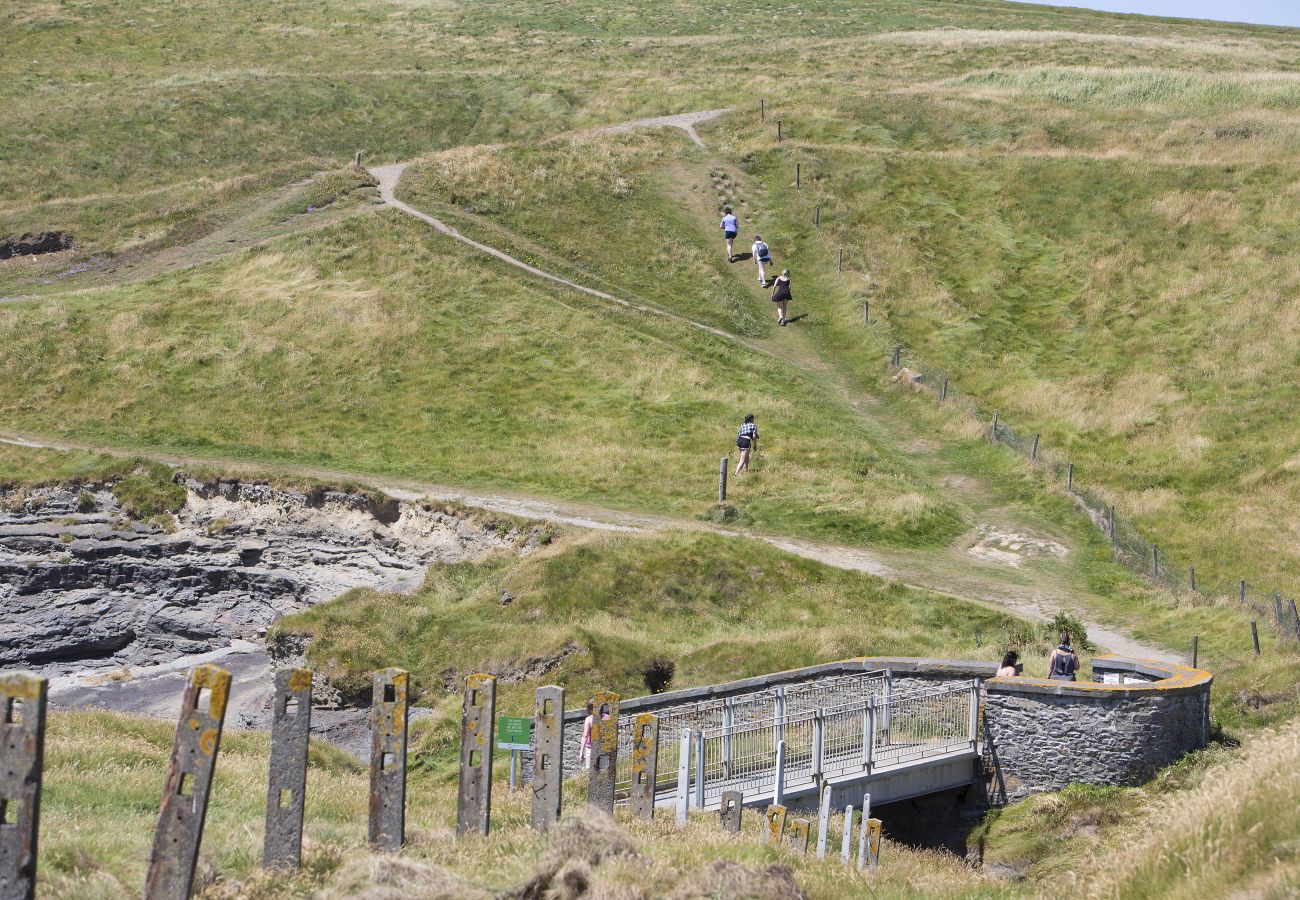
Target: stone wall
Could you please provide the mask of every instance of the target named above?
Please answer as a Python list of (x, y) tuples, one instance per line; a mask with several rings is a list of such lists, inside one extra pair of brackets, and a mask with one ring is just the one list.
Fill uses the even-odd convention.
[(1014, 801), (1033, 793), (1057, 790), (1069, 784), (1130, 785), (1146, 782), (1158, 769), (1207, 744), (1209, 727), (1208, 713), (1211, 675), (1190, 667), (1117, 657), (1094, 658), (1093, 677), (1114, 682), (1054, 682), (1043, 679), (995, 678), (984, 683), (983, 736), (989, 799), (993, 804)]

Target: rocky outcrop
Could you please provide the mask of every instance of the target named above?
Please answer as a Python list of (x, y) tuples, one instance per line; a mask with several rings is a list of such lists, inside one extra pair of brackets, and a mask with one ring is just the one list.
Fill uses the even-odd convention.
[(276, 619), (359, 586), (406, 591), (419, 585), (430, 562), (472, 559), (488, 551), (524, 542), (526, 536), (485, 526), (424, 506), (340, 491), (288, 491), (263, 484), (186, 482), (187, 501), (174, 523), (150, 524), (126, 520), (106, 486), (79, 491), (66, 488), (39, 489), (0, 497), (0, 668), (24, 667), (56, 674), (156, 665), (230, 646), (232, 641), (257, 641)]

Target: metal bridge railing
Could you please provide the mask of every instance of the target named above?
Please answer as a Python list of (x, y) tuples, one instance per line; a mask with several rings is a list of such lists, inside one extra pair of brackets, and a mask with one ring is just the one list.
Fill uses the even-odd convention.
[[(733, 697), (685, 704), (656, 713), (659, 723), (657, 746), (656, 791), (674, 790), (677, 784), (680, 760), (680, 738), (683, 728), (697, 734), (714, 729), (766, 724), (771, 726), (781, 718), (790, 717), (822, 707), (864, 702), (869, 698), (888, 696), (890, 673), (886, 671), (871, 671), (820, 679), (812, 682), (763, 689)], [(619, 718), (620, 749), (616, 782), (616, 797), (627, 797), (631, 782), (630, 745), (634, 715), (626, 715)]]
[[(979, 681), (975, 680), (944, 687), (915, 689), (826, 708), (804, 710), (767, 721), (710, 728), (692, 733), (691, 742), (695, 757), (688, 769), (694, 776), (689, 786), (692, 807), (704, 807), (719, 799), (723, 791), (738, 790), (749, 796), (768, 794), (776, 798), (788, 788), (859, 773), (869, 774), (878, 767), (911, 762), (975, 746), (978, 739)], [(680, 729), (671, 738), (681, 743)]]

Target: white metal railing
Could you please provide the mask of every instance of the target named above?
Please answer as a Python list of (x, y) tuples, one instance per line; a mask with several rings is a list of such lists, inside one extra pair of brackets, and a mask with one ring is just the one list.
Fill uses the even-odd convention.
[[(656, 791), (674, 790), (679, 778), (682, 729), (690, 729), (695, 735), (719, 729), (766, 725), (781, 730), (783, 721), (821, 708), (862, 703), (869, 699), (889, 696), (890, 674), (886, 671), (871, 671), (819, 679), (805, 683), (765, 688), (732, 697), (682, 704), (655, 713), (658, 719)], [(619, 717), (620, 748), (616, 781), (617, 797), (626, 797), (631, 781), (630, 743), (635, 713)]]
[(769, 721), (710, 728), (692, 732), (690, 744), (682, 744), (682, 728), (671, 736), (680, 746), (692, 746), (693, 765), (673, 768), (673, 781), (678, 781), (680, 771), (690, 771), (691, 806), (703, 807), (719, 799), (723, 791), (741, 791), (747, 796), (770, 794), (777, 803), (786, 790), (853, 774), (870, 773), (881, 767), (905, 764), (975, 746), (978, 738), (979, 681), (975, 680), (942, 687), (913, 689), (834, 706), (795, 712)]

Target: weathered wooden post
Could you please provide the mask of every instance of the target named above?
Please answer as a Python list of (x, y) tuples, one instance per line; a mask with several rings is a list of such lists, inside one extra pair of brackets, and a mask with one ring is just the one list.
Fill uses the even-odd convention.
[(837, 271), (842, 273), (843, 269), (843, 258), (844, 252), (842, 246), (839, 250), (838, 254)]
[(536, 690), (535, 699), (533, 768), (531, 787), (533, 792), (531, 816), (531, 828), (541, 831), (546, 830), (558, 822), (562, 806), (564, 737), (564, 688), (557, 686), (544, 686)]
[(48, 681), (31, 673), (13, 672), (0, 674), (0, 899), (29, 900), (34, 897), (37, 872), (40, 797), (42, 784)]
[(777, 136), (776, 138), (778, 143), (782, 141), (782, 123), (780, 119), (776, 120), (777, 132)]
[(229, 693), (231, 677), (227, 670), (211, 665), (200, 665), (190, 670), (183, 698), (158, 822), (151, 851), (144, 894), (146, 900), (184, 900), (189, 897), (201, 842), (204, 823)]
[(1251, 620), (1251, 631), (1254, 654), (1257, 658), (1260, 654), (1260, 648), (1257, 624), (1256, 620)]
[(1194, 564), (1189, 564), (1189, 581), (1190, 591), (1195, 592), (1196, 590), (1196, 577)]
[(841, 845), (841, 860), (843, 864), (848, 865), (851, 861), (853, 826), (853, 814), (854, 808), (851, 803), (845, 807), (844, 822)]
[(356, 151), (354, 158), (354, 164), (357, 168), (361, 168), (362, 151)]
[(949, 385), (949, 379), (946, 375), (943, 380), (940, 397), (940, 403), (946, 402)]
[(999, 410), (995, 410), (993, 416), (992, 424), (990, 432), (990, 440), (996, 444), (998, 437)]
[(818, 228), (820, 227), (820, 204), (815, 207), (814, 225)]
[(797, 162), (796, 165), (796, 188), (801, 188), (801, 164)]
[(1158, 580), (1159, 576), (1159, 557), (1158, 546), (1153, 544), (1152, 547), (1152, 575), (1153, 579)]
[(1116, 527), (1115, 506), (1111, 503), (1108, 510), (1109, 532), (1111, 540), (1113, 546), (1117, 546), (1118, 543)]
[(1074, 468), (1074, 464), (1070, 462), (1067, 467), (1067, 491), (1072, 492), (1073, 488)]
[(723, 457), (720, 462), (718, 489), (718, 500), (719, 504), (724, 503), (727, 497), (727, 483), (729, 467), (729, 458)]
[(1031, 452), (1031, 462), (1036, 462), (1037, 458), (1040, 438), (1040, 433), (1035, 433), (1033, 440)]
[(1239, 582), (1239, 602), (1244, 605), (1246, 601), (1247, 588), (1245, 579), (1241, 579)]
[(471, 834), (488, 835), (490, 828), (490, 816), (495, 719), (495, 699), (496, 677), (488, 674), (474, 673), (465, 679), (462, 710), (457, 821), (457, 834), (462, 835)]
[(593, 696), (593, 720), (591, 732), (592, 756), (588, 793), (588, 805), (601, 809), (612, 816), (614, 809), (614, 794), (618, 747), (618, 722), (620, 698), (618, 694), (602, 691)]
[(1291, 612), (1294, 631), (1296, 639), (1300, 641), (1300, 610), (1297, 610), (1296, 600), (1292, 599), (1289, 602)]
[(762, 98), (760, 98), (760, 121), (761, 123), (765, 121), (765, 100)]
[(863, 300), (863, 310), (864, 326), (870, 326), (869, 309), (869, 300)]
[(1192, 668), (1198, 668), (1199, 644), (1199, 635), (1194, 635), (1192, 641)]
[(649, 821), (654, 818), (657, 774), (658, 719), (654, 714), (640, 713), (634, 721), (631, 766), (631, 804), (633, 815), (637, 818)]
[(821, 785), (819, 802), (818, 825), (818, 832), (816, 848), (816, 857), (820, 860), (826, 857), (829, 834), (829, 824), (831, 805), (831, 785), (825, 782)]
[(276, 673), (272, 715), (272, 728), (267, 798), (265, 817), (263, 868), (280, 868), (295, 871), (300, 868), (310, 725), (313, 672), (304, 668), (290, 668)]
[(1274, 598), (1274, 612), (1276, 625), (1280, 631), (1285, 627), (1280, 593), (1275, 593)]
[(372, 683), (370, 785), (368, 841), (377, 850), (397, 851), (404, 843), (405, 805), (408, 736), (407, 727), (409, 704), (409, 673), (402, 669), (390, 668), (373, 672)]
[(779, 846), (782, 840), (785, 831), (787, 811), (783, 805), (777, 804), (772, 804), (767, 807), (765, 815), (767, 822), (769, 842), (772, 846)]
[(735, 834), (740, 833), (741, 827), (743, 803), (743, 794), (739, 791), (727, 791), (722, 793), (719, 812), (722, 827), (724, 831)]

